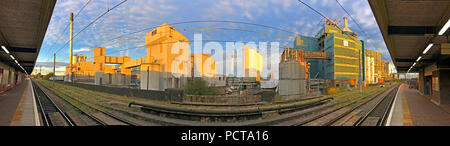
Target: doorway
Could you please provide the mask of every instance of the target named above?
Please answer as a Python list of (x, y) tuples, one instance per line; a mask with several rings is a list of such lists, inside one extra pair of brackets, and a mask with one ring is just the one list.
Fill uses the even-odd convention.
[(427, 95), (431, 95), (432, 93), (432, 76), (425, 76), (425, 93), (423, 94)]

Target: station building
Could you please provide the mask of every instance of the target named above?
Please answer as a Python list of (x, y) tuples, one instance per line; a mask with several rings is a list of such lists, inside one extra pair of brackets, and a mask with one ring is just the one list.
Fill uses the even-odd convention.
[(51, 19), (56, 2), (56, 0), (37, 0), (29, 1), (3, 0), (0, 3), (0, 100), (0, 126), (37, 126), (41, 125), (39, 118), (39, 113), (31, 80), (28, 78), (35, 68), (39, 53), (43, 54), (41, 50), (41, 46)]
[(450, 80), (449, 75), (450, 61), (449, 57), (450, 53), (450, 44), (448, 39), (450, 22), (449, 1), (424, 1), (412, 3), (399, 1), (375, 0), (371, 0), (369, 3), (373, 12), (378, 25), (395, 66), (400, 73), (419, 73), (417, 82), (418, 90), (421, 95), (429, 97), (434, 103), (441, 104), (450, 104), (450, 92), (449, 87)]

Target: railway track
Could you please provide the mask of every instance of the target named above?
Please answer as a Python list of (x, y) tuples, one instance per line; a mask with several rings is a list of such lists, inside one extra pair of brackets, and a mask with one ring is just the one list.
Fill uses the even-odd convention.
[(384, 124), (396, 93), (399, 86), (397, 85), (385, 91), (379, 93), (372, 97), (362, 98), (356, 101), (346, 103), (345, 105), (339, 107), (333, 108), (327, 110), (319, 111), (317, 115), (307, 118), (303, 120), (297, 120), (300, 121), (294, 124), (300, 126), (380, 126)]
[(229, 119), (233, 119), (233, 121), (246, 121), (250, 120), (257, 119), (266, 113), (274, 113), (283, 114), (297, 111), (310, 108), (315, 106), (322, 105), (334, 99), (330, 97), (313, 101), (306, 103), (289, 105), (289, 106), (260, 107), (256, 108), (239, 110), (207, 110), (193, 109), (189, 109), (174, 107), (168, 107), (164, 106), (152, 105), (142, 103), (134, 102), (129, 103), (130, 108), (132, 105), (139, 106), (144, 112), (156, 115), (164, 115), (167, 117), (175, 117), (181, 119), (189, 120), (194, 121), (202, 121), (202, 119), (212, 119), (215, 121), (208, 121), (211, 122), (221, 122), (226, 121)]
[[(42, 116), (42, 119), (44, 119), (44, 125), (51, 126), (76, 126), (75, 122), (73, 122), (70, 116), (69, 116), (55, 104), (51, 98), (33, 81), (33, 87), (38, 99), (39, 107), (44, 107), (40, 110), (42, 114), (47, 116)], [(75, 98), (71, 98), (72, 102), (69, 101), (63, 98), (59, 97), (74, 108), (79, 111), (84, 115), (88, 117), (96, 122), (100, 125), (129, 125), (133, 126), (137, 125), (137, 124), (124, 119), (117, 115), (94, 107), (92, 105)], [(55, 118), (58, 120), (52, 120), (60, 123), (52, 124), (52, 121), (49, 115), (54, 115), (56, 111), (61, 114), (62, 118)], [(85, 108), (89, 108), (91, 110), (96, 111), (96, 113), (85, 112), (86, 110), (72, 104), (73, 101), (84, 106)], [(66, 124), (62, 123), (61, 122), (63, 118)], [(42, 98), (45, 101), (41, 102)]]
[[(334, 113), (340, 112), (347, 107), (349, 107), (362, 102), (368, 98), (370, 98), (369, 96), (373, 94), (380, 94), (375, 91), (371, 91), (365, 96), (359, 97), (356, 99), (349, 99), (342, 101), (336, 101), (335, 103), (328, 105), (320, 107), (317, 107), (314, 111), (310, 111), (308, 114), (304, 114), (300, 116), (298, 116), (294, 118), (289, 118), (288, 120), (284, 120), (274, 124), (276, 126), (300, 126), (307, 125), (312, 123), (316, 124), (319, 123), (314, 121), (321, 121), (319, 125), (324, 125), (324, 126), (328, 125), (334, 121), (336, 121), (338, 117), (334, 117), (334, 118), (330, 120), (329, 118), (324, 124), (324, 122), (323, 118), (329, 116)], [(342, 99), (342, 96), (338, 96), (341, 97)]]
[(48, 97), (48, 95), (44, 92), (33, 82), (32, 81), (33, 87), (33, 91), (35, 95), (38, 105), (40, 112), (41, 117), (45, 126), (75, 126), (74, 122), (54, 103), (52, 99)]
[(73, 100), (92, 110), (96, 111), (96, 113), (91, 114), (87, 114), (91, 117), (98, 122), (103, 125), (122, 125), (137, 126), (140, 125), (136, 123), (126, 119), (113, 113), (108, 111), (102, 110), (96, 107), (94, 107), (94, 105), (78, 99), (69, 97)]
[(386, 125), (386, 120), (393, 104), (394, 104), (394, 100), (399, 87), (397, 87), (392, 91), (375, 105), (369, 112), (362, 117), (359, 121), (355, 123), (355, 126), (382, 126)]
[[(68, 93), (55, 91), (63, 97), (68, 99), (77, 104), (88, 108), (100, 114), (100, 116), (89, 113), (91, 117), (103, 125), (112, 125), (103, 119), (112, 119), (124, 123), (118, 125), (150, 125), (154, 126), (161, 125), (182, 125), (199, 126), (203, 125), (214, 126), (238, 126), (261, 125), (305, 126), (316, 126), (345, 125), (344, 122), (349, 126), (364, 126), (370, 125), (376, 117), (381, 120), (374, 123), (385, 124), (384, 119), (386, 119), (388, 111), (381, 109), (389, 109), (392, 104), (393, 96), (386, 96), (394, 94), (398, 86), (394, 86), (383, 90), (372, 90), (355, 99), (348, 99), (326, 104), (334, 98), (323, 98), (305, 103), (289, 105), (284, 105), (268, 107), (260, 107), (253, 109), (231, 110), (207, 110), (189, 109), (156, 105), (151, 105), (135, 102), (131, 102), (128, 106), (134, 105), (140, 107), (141, 111), (132, 111), (119, 108), (91, 99), (78, 97), (79, 93), (73, 92)], [(278, 116), (267, 118), (252, 118), (264, 116), (262, 115), (278, 115)], [(354, 122), (350, 125), (348, 121)]]

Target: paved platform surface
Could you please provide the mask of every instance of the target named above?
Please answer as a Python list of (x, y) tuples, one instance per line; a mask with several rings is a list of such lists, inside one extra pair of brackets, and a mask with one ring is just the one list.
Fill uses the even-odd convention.
[(392, 112), (391, 119), (389, 122), (389, 126), (450, 126), (450, 114), (447, 109), (448, 109), (449, 105), (443, 105), (439, 106), (433, 103), (430, 98), (427, 97), (420, 94), (418, 90), (408, 88), (407, 84), (402, 84), (399, 89)]
[(18, 84), (10, 90), (0, 94), (0, 126), (34, 126), (39, 125), (39, 118), (37, 114), (37, 110), (36, 103), (35, 99), (33, 97), (34, 95), (32, 91), (31, 81), (27, 77), (23, 82)]

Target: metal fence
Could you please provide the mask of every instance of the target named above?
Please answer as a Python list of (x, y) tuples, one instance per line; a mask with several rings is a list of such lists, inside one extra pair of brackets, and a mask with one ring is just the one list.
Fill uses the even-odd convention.
[(169, 101), (169, 99), (166, 95), (164, 91), (143, 90), (127, 88), (110, 87), (104, 86), (85, 84), (77, 83), (63, 82), (57, 81), (60, 83), (67, 85), (73, 86), (90, 90), (94, 90), (107, 93), (119, 95), (123, 96), (136, 97), (149, 99), (153, 100), (164, 101)]

